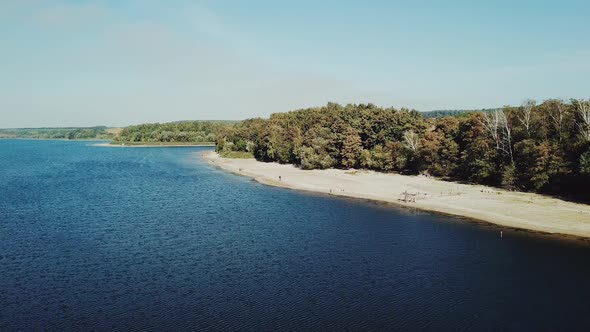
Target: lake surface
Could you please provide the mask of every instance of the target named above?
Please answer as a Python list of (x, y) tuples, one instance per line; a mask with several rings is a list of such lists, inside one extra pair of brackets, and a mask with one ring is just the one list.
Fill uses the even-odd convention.
[(260, 330), (508, 330), (521, 331), (590, 330), (590, 249), (587, 244), (505, 230), (501, 239), (498, 228), (433, 214), (264, 186), (248, 179), (218, 170), (199, 158), (197, 153), (211, 148), (98, 148), (87, 142), (0, 140), (0, 330)]

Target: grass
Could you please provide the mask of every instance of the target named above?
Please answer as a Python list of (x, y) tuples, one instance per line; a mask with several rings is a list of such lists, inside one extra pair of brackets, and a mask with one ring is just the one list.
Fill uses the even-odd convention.
[(237, 151), (223, 151), (219, 153), (221, 157), (227, 158), (240, 159), (249, 159), (254, 158), (254, 156), (251, 152)]

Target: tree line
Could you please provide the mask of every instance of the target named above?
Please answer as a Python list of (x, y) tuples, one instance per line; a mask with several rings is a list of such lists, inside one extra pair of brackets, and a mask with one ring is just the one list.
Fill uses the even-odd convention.
[(28, 128), (6, 129), (0, 129), (0, 138), (23, 138), (46, 139), (68, 139), (72, 140), (77, 139), (112, 139), (114, 135), (108, 131), (109, 127), (101, 126), (95, 127), (83, 127), (61, 128)]
[(333, 103), (320, 107), (273, 114), (267, 119), (258, 118), (245, 120), (234, 125), (223, 127), (217, 136), (216, 147), (218, 152), (240, 151), (250, 153), (259, 161), (295, 164), (304, 169), (347, 168), (358, 168), (409, 174), (426, 174), (446, 179), (501, 187), (511, 190), (534, 191), (587, 200), (590, 181), (590, 100), (574, 100), (566, 101), (551, 99), (538, 104), (529, 99), (520, 106), (466, 113), (438, 118), (427, 118), (415, 110), (378, 107), (372, 104), (352, 104), (344, 106)]
[(216, 134), (224, 127), (233, 122), (227, 121), (179, 121), (181, 122), (161, 123), (154, 123), (137, 125), (126, 127), (115, 137), (114, 142), (119, 143), (125, 142), (132, 143), (170, 143), (174, 142), (189, 143), (211, 143), (216, 141)]
[(434, 110), (430, 111), (422, 112), (423, 117), (426, 118), (439, 118), (447, 116), (463, 116), (469, 113), (480, 112), (492, 112), (498, 110), (494, 108), (488, 108), (490, 109), (470, 110)]

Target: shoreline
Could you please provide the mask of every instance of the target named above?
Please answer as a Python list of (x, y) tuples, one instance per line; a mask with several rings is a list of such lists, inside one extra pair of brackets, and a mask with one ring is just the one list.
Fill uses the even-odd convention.
[(44, 141), (61, 141), (82, 142), (100, 142), (111, 141), (107, 138), (94, 138), (96, 139), (91, 138), (85, 139), (78, 139), (56, 138), (37, 138), (17, 137), (0, 137), (0, 140), (23, 140)]
[(75, 139), (53, 138), (10, 138), (0, 137), (0, 140), (21, 140), (44, 141), (49, 141), (72, 142), (84, 142), (95, 143), (90, 146), (101, 147), (128, 148), (139, 148), (174, 147), (215, 147), (214, 143), (207, 144), (205, 143), (178, 144), (132, 144), (128, 145), (118, 144), (111, 144), (112, 141), (108, 139)]
[(208, 144), (144, 144), (132, 145), (114, 144), (108, 143), (100, 143), (94, 144), (91, 146), (100, 147), (123, 148), (149, 148), (170, 147), (214, 147), (214, 145)]
[[(379, 202), (392, 203), (398, 206), (407, 207), (449, 215), (469, 218), (509, 228), (588, 239), (590, 238), (590, 205), (570, 202), (534, 193), (512, 192), (487, 186), (455, 183), (425, 177), (383, 173), (364, 170), (344, 170), (338, 169), (316, 170), (302, 170), (292, 165), (259, 162), (254, 159), (236, 159), (222, 158), (216, 152), (209, 151), (199, 154), (209, 163), (229, 172), (249, 177), (262, 184), (329, 195), (369, 200)], [(407, 195), (408, 201), (415, 200), (415, 202), (404, 202), (404, 191), (413, 195)]]

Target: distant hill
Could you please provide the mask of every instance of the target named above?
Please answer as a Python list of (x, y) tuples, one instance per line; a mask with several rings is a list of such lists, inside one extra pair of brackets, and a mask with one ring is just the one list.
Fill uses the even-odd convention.
[(98, 126), (94, 127), (53, 127), (31, 128), (14, 128), (0, 129), (0, 138), (21, 138), (44, 139), (110, 139), (114, 138), (117, 130), (117, 128), (109, 128), (105, 126)]
[(218, 123), (227, 124), (235, 124), (240, 122), (240, 120), (177, 120), (179, 121), (175, 121), (167, 122), (168, 123), (181, 123), (200, 122)]
[(424, 118), (438, 118), (448, 116), (462, 116), (460, 115), (476, 112), (490, 112), (500, 109), (498, 108), (487, 108), (487, 109), (465, 110), (435, 110), (423, 112), (421, 112)]

